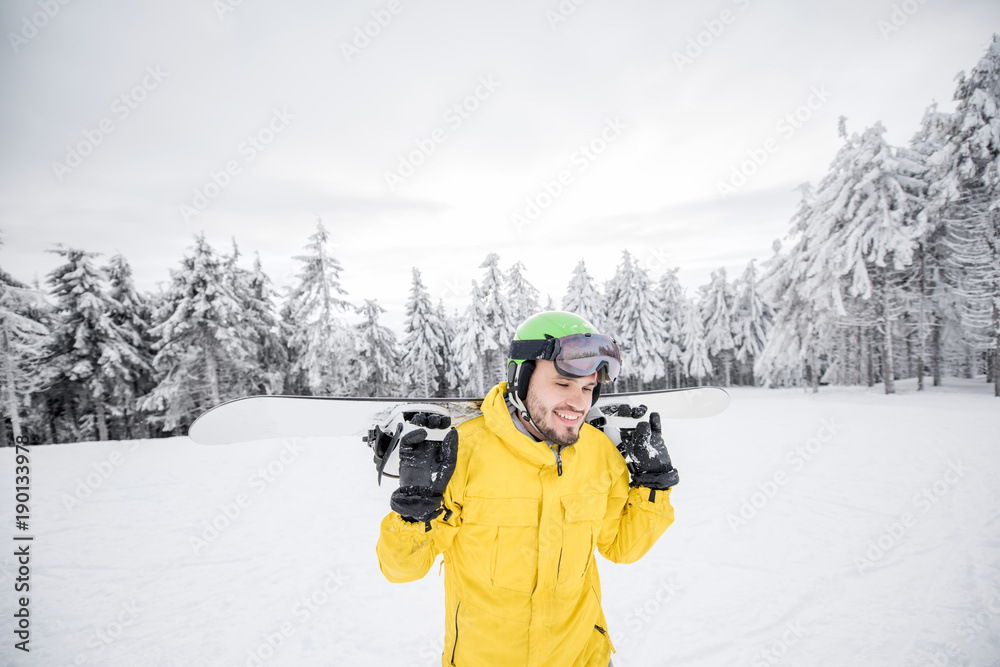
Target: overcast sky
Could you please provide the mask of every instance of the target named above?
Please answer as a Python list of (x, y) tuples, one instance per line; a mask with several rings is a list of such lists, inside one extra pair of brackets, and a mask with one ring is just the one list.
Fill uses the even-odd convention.
[(278, 287), (292, 282), (299, 255), (319, 216), (330, 231), (351, 301), (375, 298), (390, 311), (386, 322), (398, 326), (414, 265), (421, 270), (432, 297), (451, 309), (464, 307), (485, 255), (497, 251), (503, 268), (522, 260), (529, 280), (559, 304), (574, 265), (583, 258), (597, 281), (609, 279), (626, 248), (655, 277), (675, 266), (690, 294), (722, 265), (735, 277), (751, 258), (770, 258), (773, 240), (785, 237), (800, 183), (821, 178), (840, 144), (836, 119), (845, 115), (851, 132), (881, 120), (892, 143), (906, 143), (931, 101), (951, 110), (956, 74), (977, 64), (1000, 25), (1000, 4), (993, 0), (808, 3), (787, 0), (693, 3), (591, 0), (479, 2), (395, 0), (356, 2), (240, 0), (8, 0), (0, 5), (4, 41), (1, 47), (0, 266), (24, 281), (43, 280), (59, 259), (46, 251), (57, 243), (129, 259), (141, 289), (164, 286), (199, 232), (225, 252), (235, 237), (249, 264), (255, 252)]

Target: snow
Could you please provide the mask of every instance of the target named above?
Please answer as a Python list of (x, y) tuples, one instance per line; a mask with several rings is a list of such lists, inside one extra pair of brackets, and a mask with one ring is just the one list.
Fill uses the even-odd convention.
[[(984, 381), (950, 380), (919, 395), (912, 381), (898, 381), (895, 397), (874, 389), (824, 387), (818, 395), (795, 390), (734, 389), (728, 412), (708, 420), (664, 421), (664, 434), (682, 481), (673, 494), (677, 521), (639, 563), (618, 566), (598, 558), (616, 667), (756, 665), (998, 665), (1000, 651), (1000, 404)], [(165, 440), (32, 447), (31, 654), (14, 651), (11, 629), (15, 564), (9, 547), (0, 561), (0, 611), (4, 619), (0, 664), (22, 666), (260, 667), (350, 665), (404, 667), (438, 665), (444, 625), (442, 584), (436, 565), (421, 582), (389, 585), (379, 572), (374, 547), (393, 481), (379, 489), (368, 449), (351, 439), (316, 439), (209, 447), (176, 438)], [(13, 501), (10, 494), (0, 508), (2, 525), (13, 526)], [(13, 471), (13, 450), (0, 451), (4, 471)]]

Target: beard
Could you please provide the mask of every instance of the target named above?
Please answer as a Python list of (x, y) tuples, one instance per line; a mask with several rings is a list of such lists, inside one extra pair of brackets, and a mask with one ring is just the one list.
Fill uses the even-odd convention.
[(554, 423), (553, 409), (543, 405), (529, 394), (526, 402), (526, 406), (531, 417), (532, 424), (547, 442), (561, 447), (575, 444), (579, 438), (580, 431), (584, 420), (584, 415), (572, 409), (560, 409), (561, 412), (579, 414), (578, 422), (573, 425), (566, 425)]

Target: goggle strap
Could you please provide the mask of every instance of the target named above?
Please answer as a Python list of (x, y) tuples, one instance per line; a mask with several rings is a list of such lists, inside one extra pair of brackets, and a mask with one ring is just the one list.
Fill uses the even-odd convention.
[(552, 338), (547, 340), (522, 340), (512, 341), (510, 348), (509, 358), (516, 360), (544, 360), (548, 359), (552, 356), (553, 348)]

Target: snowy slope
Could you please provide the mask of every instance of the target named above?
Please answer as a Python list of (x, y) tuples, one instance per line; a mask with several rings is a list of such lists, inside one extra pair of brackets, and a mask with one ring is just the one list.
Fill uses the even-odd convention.
[[(678, 521), (642, 561), (625, 567), (599, 560), (617, 667), (763, 665), (1000, 665), (1000, 400), (991, 398), (986, 383), (948, 380), (949, 386), (918, 396), (906, 382), (892, 398), (873, 390), (826, 388), (818, 395), (789, 390), (734, 390), (731, 410), (716, 419), (664, 424), (682, 480), (674, 495)], [(206, 665), (230, 667), (361, 665), (400, 667), (438, 665), (443, 626), (443, 596), (436, 566), (422, 582), (390, 586), (379, 573), (373, 547), (391, 488), (377, 488), (367, 449), (355, 440), (313, 440), (204, 448), (179, 439), (40, 447), (32, 449), (32, 651), (28, 656), (12, 649), (13, 550), (3, 549), (0, 602), (3, 618), (0, 664), (56, 667), (73, 665), (191, 667)], [(0, 504), (0, 524), (13, 526), (13, 501)], [(11, 478), (13, 451), (0, 452), (5, 477)]]

